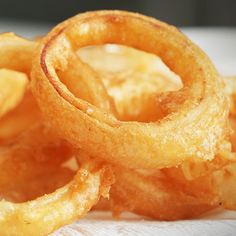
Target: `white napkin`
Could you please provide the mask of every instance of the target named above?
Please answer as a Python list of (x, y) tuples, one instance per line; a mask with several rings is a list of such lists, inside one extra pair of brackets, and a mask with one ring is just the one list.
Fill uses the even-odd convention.
[(113, 220), (110, 212), (95, 212), (89, 213), (87, 217), (70, 225), (64, 227), (49, 236), (88, 236), (92, 235), (101, 236), (147, 236), (157, 235), (160, 236), (199, 236), (197, 235), (206, 236), (236, 236), (236, 212), (218, 210), (208, 214), (200, 219), (168, 222), (149, 220), (129, 213), (125, 213), (120, 220)]

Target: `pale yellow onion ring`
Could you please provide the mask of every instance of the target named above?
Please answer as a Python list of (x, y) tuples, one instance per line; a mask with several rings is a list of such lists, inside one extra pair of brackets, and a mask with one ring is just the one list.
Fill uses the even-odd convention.
[(22, 99), (24, 94), (27, 87), (28, 81), (27, 76), (23, 73), (17, 72), (12, 70), (4, 69), (0, 69), (0, 117), (1, 117), (6, 113), (14, 108), (19, 104)]
[[(91, 156), (98, 156), (111, 162), (136, 168), (164, 167), (175, 166), (187, 159), (204, 160), (210, 160), (214, 158), (219, 144), (228, 133), (227, 121), (229, 106), (222, 88), (223, 84), (222, 80), (206, 55), (175, 28), (148, 17), (132, 13), (117, 11), (97, 11), (78, 15), (64, 22), (53, 29), (43, 40), (34, 59), (32, 75), (33, 81), (33, 90), (43, 112), (66, 139), (78, 147), (87, 150)], [(83, 46), (100, 44), (109, 43), (123, 44), (156, 54), (176, 73), (182, 78), (184, 86), (180, 91), (167, 93), (159, 98), (160, 102), (168, 113), (175, 111), (159, 122), (155, 123), (122, 122), (117, 120), (114, 116), (74, 96), (59, 79), (56, 72), (69, 70), (68, 61), (73, 51)]]
[(68, 224), (85, 215), (90, 209), (99, 200), (100, 196), (105, 195), (106, 197), (111, 183), (110, 172), (109, 168), (103, 168), (102, 167), (91, 171), (86, 168), (81, 168), (70, 183), (50, 194), (25, 203), (12, 203), (5, 201), (0, 201), (0, 234), (7, 236), (21, 236), (30, 235), (32, 236), (47, 235), (56, 229), (66, 224)]
[(236, 99), (236, 76), (227, 76), (229, 77), (224, 76), (223, 79), (225, 83), (225, 90), (227, 95), (229, 95), (230, 99), (230, 114), (233, 116), (235, 116), (236, 112), (236, 106), (235, 108), (236, 102), (235, 103)]
[[(18, 36), (13, 33), (2, 33), (0, 36), (0, 68), (14, 70), (12, 73), (14, 73), (17, 75), (18, 72), (23, 72), (29, 77), (30, 72), (32, 64), (32, 57), (38, 43), (39, 42), (27, 40)], [(26, 127), (28, 122), (32, 123), (32, 120), (36, 118), (36, 116), (41, 119), (38, 113), (38, 108), (36, 104), (33, 99), (29, 98), (29, 93), (30, 92), (26, 91), (26, 95), (21, 102), (18, 107), (1, 117), (0, 128), (0, 143), (6, 138), (12, 137), (21, 131)], [(23, 113), (27, 111), (27, 109), (31, 109), (29, 111), (30, 115), (25, 118)], [(25, 77), (25, 75), (21, 75)], [(32, 107), (35, 106), (35, 108)]]
[(0, 199), (4, 199), (13, 202), (25, 202), (48, 193), (52, 192), (68, 183), (73, 177), (75, 173), (73, 170), (65, 166), (66, 162), (74, 156), (74, 149), (68, 143), (58, 137), (48, 124), (38, 122), (39, 123), (27, 129), (27, 131), (21, 132), (17, 137), (4, 139), (5, 143), (0, 145)]
[(1, 144), (16, 136), (35, 124), (38, 123), (42, 122), (42, 116), (39, 108), (30, 90), (26, 89), (24, 96), (20, 103), (12, 110), (10, 111), (2, 117), (1, 116), (0, 123), (0, 144)]
[(14, 70), (26, 73), (29, 75), (31, 68), (33, 52), (38, 44), (38, 42), (30, 41), (22, 38), (12, 33), (3, 33), (5, 34), (0, 34), (0, 68), (5, 68)]

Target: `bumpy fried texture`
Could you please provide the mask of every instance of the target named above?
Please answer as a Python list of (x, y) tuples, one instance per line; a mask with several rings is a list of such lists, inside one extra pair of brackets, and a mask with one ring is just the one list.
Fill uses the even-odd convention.
[[(235, 206), (233, 197), (225, 196), (225, 194), (233, 192), (229, 188), (233, 186), (233, 176), (227, 181), (222, 177), (227, 170), (233, 168), (236, 159), (235, 154), (231, 153), (231, 145), (234, 147), (235, 141), (232, 140), (236, 134), (232, 133), (231, 138), (231, 144), (228, 141), (221, 143), (223, 151), (216, 156), (212, 161), (204, 162), (198, 162), (190, 161), (183, 163), (177, 168), (170, 168), (159, 171), (135, 170), (137, 171), (116, 167), (116, 183), (112, 186), (110, 194), (110, 200), (103, 199), (93, 208), (96, 210), (112, 210), (115, 217), (124, 211), (129, 211), (157, 219), (163, 219), (167, 220), (195, 217), (210, 209), (223, 204), (224, 207), (231, 209)], [(162, 117), (153, 110), (144, 111), (148, 106), (145, 102), (146, 97), (152, 97), (155, 92), (159, 92), (171, 90), (175, 90), (181, 87), (178, 77), (167, 69), (160, 59), (150, 54), (144, 53), (127, 47), (116, 45), (107, 45), (79, 49), (79, 54), (83, 60), (94, 68), (101, 76), (110, 96), (114, 99), (118, 111), (118, 115), (123, 119), (127, 118), (141, 121), (144, 115), (151, 120), (153, 116), (157, 119)], [(232, 117), (233, 116), (235, 85), (236, 79), (232, 76), (223, 78), (226, 85), (225, 90), (230, 97), (231, 103), (231, 127), (236, 130), (235, 121)], [(224, 181), (228, 182), (228, 185), (224, 186)], [(215, 172), (213, 180), (211, 173)], [(103, 60), (96, 59), (103, 57)], [(168, 200), (169, 196), (173, 201)], [(137, 109), (135, 114), (134, 108)], [(216, 188), (214, 184), (218, 184)]]
[[(236, 142), (226, 142), (222, 143), (222, 152), (215, 157), (212, 161), (204, 162), (198, 162), (190, 161), (183, 163), (177, 168), (170, 168), (160, 171), (148, 170), (130, 170), (120, 167), (116, 169), (116, 183), (112, 186), (110, 194), (110, 200), (103, 199), (93, 208), (96, 210), (112, 210), (114, 215), (117, 216), (124, 211), (129, 211), (157, 219), (163, 219), (168, 220), (195, 217), (212, 208), (222, 205), (229, 208), (228, 198), (223, 196), (221, 191), (225, 191), (223, 183), (224, 179), (221, 178), (222, 173), (221, 169), (225, 166), (226, 169), (231, 168), (236, 159), (235, 153), (231, 153), (231, 146)], [(142, 110), (145, 110), (146, 103), (142, 101), (144, 95), (152, 97), (154, 91), (165, 91), (165, 89), (177, 89), (180, 84), (177, 76), (173, 73), (169, 73), (164, 64), (160, 63), (160, 59), (151, 55), (127, 47), (115, 45), (105, 45), (79, 49), (79, 55), (101, 75), (108, 92), (113, 99), (118, 109), (118, 114), (123, 118), (126, 114), (131, 114), (134, 119), (133, 107), (133, 101), (136, 102), (137, 113), (135, 115), (137, 120), (142, 119)], [(236, 82), (232, 77), (224, 79), (226, 86), (225, 92), (233, 99), (232, 95), (235, 91), (230, 84)], [(172, 198), (176, 197), (175, 204), (170, 204), (168, 197)], [(218, 173), (214, 179), (211, 178), (213, 172)], [(216, 186), (213, 185), (221, 181), (216, 192)], [(104, 60), (95, 60), (103, 55)], [(151, 186), (155, 186), (155, 191), (151, 191)], [(233, 125), (234, 119), (231, 117), (231, 126)], [(149, 111), (152, 115), (156, 111)], [(150, 88), (150, 90), (145, 86), (146, 83)], [(187, 200), (191, 198), (192, 204)], [(159, 65), (156, 67), (147, 65)], [(126, 111), (124, 107), (130, 108)], [(150, 120), (152, 116), (147, 116)], [(163, 193), (159, 196), (157, 193)]]
[[(32, 79), (32, 85), (34, 94), (44, 115), (50, 120), (52, 124), (70, 143), (87, 151), (92, 156), (98, 156), (103, 159), (114, 164), (118, 164), (132, 168), (161, 168), (179, 165), (188, 159), (205, 161), (213, 159), (219, 150), (219, 145), (227, 136), (229, 132), (228, 125), (228, 112), (229, 108), (228, 101), (223, 91), (223, 82), (208, 58), (203, 52), (175, 28), (153, 19), (138, 14), (116, 11), (101, 11), (99, 12), (81, 14), (64, 22), (53, 29), (42, 41), (33, 62)], [(105, 43), (116, 43), (126, 45), (159, 55), (168, 66), (181, 77), (184, 86), (181, 90), (160, 94), (156, 99), (165, 114), (165, 118), (155, 122), (144, 123), (119, 121), (112, 113), (98, 107), (74, 95), (62, 82), (58, 76), (58, 71), (66, 71), (70, 69), (69, 62), (76, 50), (84, 46), (100, 44)], [(75, 127), (74, 123), (81, 124)], [(110, 102), (105, 99), (105, 103)]]

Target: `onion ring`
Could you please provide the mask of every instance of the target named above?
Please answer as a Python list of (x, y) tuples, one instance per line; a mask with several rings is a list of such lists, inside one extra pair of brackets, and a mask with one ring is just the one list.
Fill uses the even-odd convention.
[(5, 142), (14, 137), (15, 137), (21, 133), (29, 128), (29, 127), (41, 122), (42, 122), (42, 116), (39, 108), (30, 90), (26, 89), (24, 96), (20, 103), (12, 110), (7, 113), (2, 117), (0, 119), (0, 144)]
[(49, 125), (39, 123), (16, 137), (6, 140), (5, 143), (0, 146), (0, 194), (1, 198), (14, 202), (22, 202), (34, 199), (45, 194), (51, 193), (56, 189), (66, 184), (73, 176), (75, 172), (63, 165), (73, 154), (73, 148), (66, 142), (58, 138), (56, 134), (51, 129)]
[(28, 81), (26, 75), (22, 73), (13, 71), (11, 70), (4, 69), (0, 69), (0, 117), (17, 106), (20, 102), (23, 96), (27, 86)]
[(27, 40), (17, 36), (15, 34), (11, 33), (3, 33), (5, 34), (0, 34), (0, 68), (5, 68), (18, 71), (23, 72), (29, 75), (31, 69), (32, 59), (33, 53), (38, 43), (36, 42)]
[(236, 76), (230, 76), (226, 77), (223, 77), (223, 79), (225, 83), (225, 90), (226, 94), (230, 97), (230, 114), (231, 116), (235, 116), (236, 114)]
[[(32, 87), (41, 109), (57, 130), (70, 142), (74, 145), (88, 151), (90, 156), (97, 156), (110, 162), (134, 168), (159, 168), (175, 166), (188, 159), (203, 161), (213, 159), (218, 150), (218, 146), (228, 134), (228, 100), (222, 90), (223, 82), (210, 61), (204, 53), (177, 30), (173, 27), (148, 17), (132, 13), (117, 11), (99, 11), (91, 13), (80, 14), (58, 25), (43, 39), (38, 49), (33, 63), (32, 78)], [(118, 121), (113, 115), (73, 95), (60, 80), (57, 76), (57, 72), (69, 70), (68, 61), (77, 49), (84, 46), (101, 44), (114, 43), (126, 45), (159, 55), (170, 68), (182, 78), (183, 86), (181, 90), (164, 94), (157, 99), (165, 111), (167, 116), (159, 122), (146, 123)]]
[(50, 194), (41, 197), (34, 200), (22, 203), (13, 203), (1, 200), (0, 205), (0, 234), (3, 235), (47, 235), (56, 229), (66, 224), (70, 223), (76, 219), (80, 218), (88, 212), (93, 205), (95, 205), (101, 196), (107, 197), (110, 186), (113, 180), (111, 178), (111, 171), (108, 167), (94, 166), (94, 164), (88, 163), (85, 168), (81, 167), (76, 174), (73, 180), (63, 187)]
[[(21, 77), (26, 77), (27, 74), (29, 80), (29, 78), (31, 69), (33, 53), (37, 46), (39, 42), (31, 41), (27, 40), (15, 35), (14, 33), (4, 33), (0, 35), (0, 66), (1, 70), (12, 70), (11, 73), (15, 73), (15, 78), (17, 74)], [(11, 111), (7, 113), (1, 118), (0, 127), (0, 142), (2, 143), (6, 139), (14, 137), (22, 131), (31, 124), (36, 123), (34, 122), (42, 118), (40, 114), (39, 115), (39, 110), (34, 98), (32, 97), (30, 89), (26, 89), (26, 85), (22, 91), (21, 90), (21, 95), (25, 94), (21, 102), (19, 97), (19, 100), (16, 107)], [(26, 117), (25, 112), (29, 112)], [(21, 75), (19, 72), (25, 73)], [(19, 89), (17, 93), (20, 93)]]
[[(104, 169), (91, 174), (87, 169), (80, 169), (77, 173), (73, 180), (67, 185), (50, 194), (29, 202), (17, 204), (3, 201), (0, 202), (0, 220), (1, 226), (0, 231), (1, 235), (46, 235), (58, 228), (64, 225), (72, 222), (72, 221), (81, 217), (87, 213), (90, 209), (98, 200), (103, 193)], [(107, 188), (105, 192), (107, 193)]]
[[(198, 216), (218, 206), (219, 201), (215, 192), (208, 178), (203, 178), (193, 181), (186, 181), (183, 176), (180, 177), (182, 182), (176, 181), (176, 178), (171, 178), (162, 171), (158, 171), (154, 174), (150, 173), (146, 176), (146, 172), (121, 168), (116, 166), (115, 171), (115, 177), (116, 181), (110, 191), (110, 199), (111, 209), (115, 217), (124, 211), (128, 211), (155, 219), (162, 220), (171, 220), (184, 219)], [(201, 183), (205, 180), (204, 184)]]
[(214, 186), (219, 195), (221, 204), (225, 209), (236, 210), (236, 163), (235, 163), (225, 167), (218, 171), (214, 172), (212, 177), (214, 182)]

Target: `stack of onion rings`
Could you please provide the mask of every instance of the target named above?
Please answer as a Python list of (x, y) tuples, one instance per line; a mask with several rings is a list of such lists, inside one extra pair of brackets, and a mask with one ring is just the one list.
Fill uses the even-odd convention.
[[(29, 41), (9, 33), (0, 35), (0, 81), (3, 85), (0, 92), (7, 91), (0, 101), (0, 197), (0, 235), (45, 235), (85, 215), (90, 209), (111, 210), (117, 218), (124, 210), (161, 220), (175, 220), (194, 217), (219, 206), (236, 210), (236, 193), (231, 189), (235, 189), (236, 173), (235, 137), (231, 130), (236, 128), (235, 121), (235, 81), (233, 77), (223, 78), (219, 75), (208, 57), (195, 45), (174, 27), (154, 19), (138, 14), (121, 11), (97, 11), (77, 15), (56, 26), (50, 33), (36, 41)], [(109, 200), (99, 200), (101, 196), (109, 197)]]

